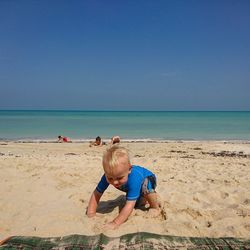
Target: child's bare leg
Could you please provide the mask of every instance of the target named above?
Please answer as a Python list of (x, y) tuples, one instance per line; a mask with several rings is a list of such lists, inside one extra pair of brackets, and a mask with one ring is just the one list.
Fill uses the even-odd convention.
[(148, 202), (150, 206), (150, 208), (157, 209), (161, 208), (160, 207), (159, 202), (157, 196), (158, 195), (154, 192), (146, 194), (145, 193), (144, 197)]
[(156, 217), (160, 215), (161, 214), (160, 205), (160, 204), (157, 198), (157, 194), (154, 192), (155, 193), (151, 193), (144, 195), (145, 198), (148, 202), (150, 206), (149, 209), (148, 214), (149, 212), (150, 217)]

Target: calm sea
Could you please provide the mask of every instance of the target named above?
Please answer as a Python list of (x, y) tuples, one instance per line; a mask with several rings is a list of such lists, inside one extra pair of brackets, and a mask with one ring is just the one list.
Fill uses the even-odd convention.
[(113, 135), (120, 135), (122, 139), (135, 140), (232, 140), (250, 140), (250, 112), (140, 112), (136, 112), (124, 111), (120, 112), (102, 111), (0, 111), (0, 139), (17, 140), (55, 140), (58, 135), (64, 135), (74, 140), (88, 140), (94, 138), (99, 135), (104, 139), (108, 139)]

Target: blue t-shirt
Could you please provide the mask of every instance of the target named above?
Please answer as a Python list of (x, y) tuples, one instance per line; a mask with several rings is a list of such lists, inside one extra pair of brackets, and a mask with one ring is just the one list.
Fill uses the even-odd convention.
[[(126, 192), (126, 199), (129, 200), (136, 200), (140, 197), (142, 185), (145, 179), (146, 178), (153, 175), (154, 177), (154, 174), (150, 171), (142, 167), (133, 165), (130, 173), (128, 176), (128, 181), (120, 187), (118, 189), (122, 191)], [(105, 174), (104, 174), (101, 179), (96, 188), (98, 192), (102, 193), (106, 190), (109, 185), (106, 178)]]

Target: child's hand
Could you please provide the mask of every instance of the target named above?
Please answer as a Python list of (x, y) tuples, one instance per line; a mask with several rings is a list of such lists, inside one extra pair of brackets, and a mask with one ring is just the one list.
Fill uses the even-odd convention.
[(112, 229), (113, 230), (118, 228), (120, 226), (113, 221), (111, 222), (110, 222), (104, 225), (103, 229)]

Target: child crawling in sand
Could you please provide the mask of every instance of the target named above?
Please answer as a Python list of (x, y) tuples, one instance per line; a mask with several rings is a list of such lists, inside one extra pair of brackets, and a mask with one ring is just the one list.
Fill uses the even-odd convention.
[(104, 226), (107, 229), (115, 229), (117, 228), (128, 219), (134, 208), (142, 199), (146, 203), (147, 201), (151, 209), (155, 211), (155, 215), (160, 214), (160, 208), (159, 204), (157, 200), (157, 195), (155, 191), (156, 183), (156, 178), (154, 174), (150, 171), (140, 166), (131, 165), (129, 158), (128, 151), (123, 147), (115, 145), (105, 151), (103, 157), (103, 164), (104, 174), (98, 184), (91, 196), (86, 213), (89, 218), (95, 216), (97, 207), (100, 200), (104, 192), (110, 184), (116, 188), (122, 191), (126, 192), (126, 203), (116, 218), (115, 218)]

